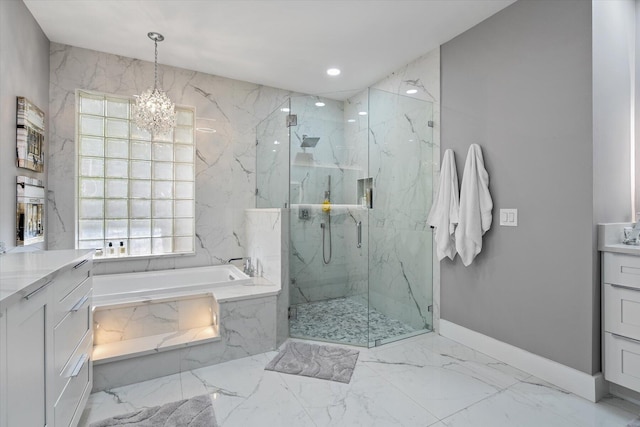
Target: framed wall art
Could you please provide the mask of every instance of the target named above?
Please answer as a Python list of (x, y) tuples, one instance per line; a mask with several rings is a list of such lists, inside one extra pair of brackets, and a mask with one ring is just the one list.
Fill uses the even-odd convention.
[(44, 168), (44, 154), (45, 116), (44, 112), (24, 97), (17, 97), (17, 135), (16, 139), (17, 159), (17, 166), (23, 168), (38, 172), (43, 172)]

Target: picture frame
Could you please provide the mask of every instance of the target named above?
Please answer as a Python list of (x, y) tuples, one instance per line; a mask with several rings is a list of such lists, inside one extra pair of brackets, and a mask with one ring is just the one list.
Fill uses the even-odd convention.
[(16, 150), (17, 156), (16, 163), (17, 167), (31, 170), (37, 172), (44, 172), (44, 149), (45, 127), (45, 113), (25, 97), (17, 97), (17, 117)]

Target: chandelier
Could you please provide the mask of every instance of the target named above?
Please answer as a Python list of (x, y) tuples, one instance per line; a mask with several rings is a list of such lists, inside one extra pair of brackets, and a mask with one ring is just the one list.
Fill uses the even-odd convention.
[(164, 36), (155, 32), (149, 32), (148, 37), (153, 40), (155, 45), (154, 84), (153, 88), (149, 88), (140, 95), (136, 96), (135, 106), (133, 109), (133, 114), (135, 122), (138, 127), (147, 131), (154, 135), (165, 133), (175, 127), (175, 106), (164, 91), (158, 87), (158, 42), (164, 41)]

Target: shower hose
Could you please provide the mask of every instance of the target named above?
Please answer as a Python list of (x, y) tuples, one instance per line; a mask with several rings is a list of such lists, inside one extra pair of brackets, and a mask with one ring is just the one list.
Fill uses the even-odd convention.
[[(332, 255), (331, 232), (331, 225), (330, 214), (331, 213), (327, 212), (327, 224), (321, 222), (322, 234), (322, 250), (323, 260), (324, 264), (329, 264), (331, 260)], [(326, 250), (325, 249), (325, 231), (328, 227), (329, 245), (329, 254), (327, 259), (325, 255)]]

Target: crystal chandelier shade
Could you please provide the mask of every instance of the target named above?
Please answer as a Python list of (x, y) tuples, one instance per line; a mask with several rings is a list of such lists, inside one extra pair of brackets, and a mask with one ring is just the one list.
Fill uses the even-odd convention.
[(154, 80), (154, 87), (146, 90), (140, 95), (136, 96), (136, 101), (133, 110), (133, 114), (136, 125), (154, 135), (165, 133), (175, 127), (175, 105), (169, 98), (163, 90), (158, 88), (158, 52), (157, 43), (165, 39), (160, 33), (150, 32), (147, 36), (154, 41), (155, 47)]

